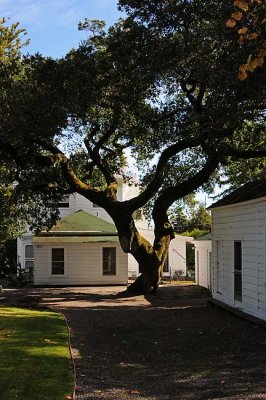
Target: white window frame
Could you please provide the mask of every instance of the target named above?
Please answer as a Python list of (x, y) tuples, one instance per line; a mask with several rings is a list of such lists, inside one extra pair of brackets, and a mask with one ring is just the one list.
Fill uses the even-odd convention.
[[(34, 259), (34, 251), (35, 253), (34, 245), (31, 243), (26, 243), (24, 246), (24, 253), (23, 257), (24, 261), (24, 268), (27, 269), (26, 266), (26, 262), (33, 262), (33, 270), (35, 266)], [(33, 249), (33, 257), (26, 257), (26, 250), (27, 246), (31, 246)]]
[[(66, 277), (67, 275), (67, 252), (66, 247), (57, 245), (50, 247), (50, 258), (49, 262), (50, 268), (50, 277), (55, 278), (59, 278)], [(64, 251), (64, 274), (53, 274), (52, 271), (52, 250), (55, 249), (63, 249)]]

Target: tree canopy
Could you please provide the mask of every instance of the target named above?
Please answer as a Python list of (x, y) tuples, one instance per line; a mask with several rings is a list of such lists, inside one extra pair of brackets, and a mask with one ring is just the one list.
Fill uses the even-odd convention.
[(253, 72), (256, 68), (261, 67), (264, 63), (266, 52), (266, 3), (260, 0), (234, 0), (233, 4), (235, 9), (227, 20), (225, 25), (229, 28), (238, 28), (238, 41), (239, 45), (248, 47), (250, 52), (248, 59), (239, 67), (238, 78), (241, 80), (245, 80), (248, 76), (247, 72)]
[[(168, 218), (169, 207), (176, 201), (200, 188), (213, 185), (221, 174), (228, 177), (237, 160), (257, 159), (263, 164), (266, 156), (265, 117), (265, 66), (256, 69), (249, 80), (240, 81), (236, 79), (240, 58), (249, 51), (238, 45), (235, 32), (227, 28), (224, 22), (230, 13), (231, 1), (167, 0), (161, 2), (147, 1), (120, 0), (119, 6), (128, 16), (105, 31), (103, 22), (85, 20), (78, 28), (91, 30), (92, 35), (75, 50), (70, 51), (64, 58), (57, 60), (36, 55), (21, 58), (19, 67), (13, 74), (5, 63), (1, 63), (1, 72), (8, 80), (1, 80), (3, 106), (0, 121), (0, 158), (12, 166), (17, 186), (25, 198), (38, 196), (44, 204), (56, 203), (65, 191), (78, 192), (107, 211), (114, 220), (123, 251), (131, 253), (142, 266), (143, 274), (128, 290), (139, 291), (156, 290), (170, 241), (175, 235)], [(141, 194), (132, 199), (121, 202), (117, 201), (117, 173), (129, 179), (131, 175), (125, 173), (125, 149), (130, 150), (143, 174)], [(152, 216), (154, 224), (155, 239), (153, 244), (148, 243), (136, 229), (132, 215), (136, 210), (144, 207), (148, 202), (152, 202)], [(252, 130), (246, 127), (252, 123)]]

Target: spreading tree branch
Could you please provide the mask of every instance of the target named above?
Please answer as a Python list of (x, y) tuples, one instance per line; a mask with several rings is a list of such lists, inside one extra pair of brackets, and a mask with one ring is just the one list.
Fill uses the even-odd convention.
[(228, 157), (232, 157), (233, 160), (244, 159), (257, 158), (266, 157), (266, 149), (258, 150), (238, 150), (231, 146), (226, 146), (223, 150), (225, 156)]
[(207, 160), (203, 168), (197, 173), (192, 177), (181, 183), (167, 188), (163, 192), (158, 198), (155, 202), (153, 213), (153, 218), (155, 223), (160, 221), (162, 216), (166, 213), (168, 209), (174, 202), (183, 197), (194, 191), (204, 184), (211, 176), (219, 164), (219, 158), (218, 154), (213, 154), (207, 158)]
[(111, 138), (115, 131), (115, 127), (113, 126), (109, 128), (95, 144), (93, 148), (92, 147), (90, 143), (91, 137), (89, 133), (84, 140), (84, 143), (88, 151), (90, 157), (95, 166), (97, 166), (104, 176), (106, 180), (108, 186), (116, 182), (116, 180), (110, 168), (107, 163), (100, 155), (100, 151), (104, 146), (105, 143)]
[(127, 201), (127, 207), (133, 211), (144, 206), (147, 202), (149, 200), (155, 195), (160, 188), (164, 180), (165, 169), (169, 160), (174, 156), (183, 151), (189, 148), (196, 147), (200, 145), (200, 138), (191, 138), (189, 139), (185, 139), (178, 142), (170, 146), (162, 152), (158, 162), (154, 176), (151, 181), (143, 192), (134, 198)]

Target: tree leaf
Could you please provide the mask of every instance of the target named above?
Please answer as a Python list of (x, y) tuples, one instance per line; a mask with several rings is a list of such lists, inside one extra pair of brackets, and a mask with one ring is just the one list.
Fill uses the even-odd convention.
[(236, 8), (237, 7), (243, 11), (248, 11), (249, 9), (249, 4), (245, 1), (239, 0), (235, 0), (233, 4)]
[(252, 33), (247, 35), (246, 37), (248, 40), (252, 40), (256, 39), (259, 35), (258, 33), (254, 32)]
[(233, 12), (231, 16), (234, 20), (239, 21), (242, 19), (243, 15), (244, 14), (240, 11), (234, 13)]
[(264, 58), (262, 57), (256, 57), (254, 61), (256, 61), (257, 66), (262, 66), (264, 63)]
[(238, 30), (238, 34), (242, 34), (241, 35), (245, 34), (248, 30), (248, 28), (246, 27), (244, 27)]
[(247, 74), (246, 69), (247, 71), (247, 66), (246, 64), (242, 64), (239, 68), (238, 75), (238, 79), (242, 81), (246, 79), (247, 78)]
[(232, 18), (228, 18), (230, 19), (227, 19), (226, 23), (226, 27), (231, 28), (232, 28), (236, 25), (236, 21)]

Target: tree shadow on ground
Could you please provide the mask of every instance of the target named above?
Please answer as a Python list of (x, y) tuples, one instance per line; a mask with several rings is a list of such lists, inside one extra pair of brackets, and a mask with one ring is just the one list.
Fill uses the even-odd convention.
[(138, 296), (131, 298), (116, 298), (117, 288), (68, 288), (35, 290), (43, 297), (45, 305), (51, 305), (64, 314), (70, 327), (72, 347), (76, 366), (77, 379), (76, 400), (90, 399), (118, 400), (168, 400), (176, 399), (185, 400), (228, 399), (233, 400), (254, 399), (258, 400), (266, 397), (265, 373), (266, 369), (266, 330), (216, 308), (207, 306), (208, 291), (196, 286), (162, 286), (156, 296)]
[(236, 398), (247, 399), (259, 399), (262, 393), (266, 393), (265, 378), (266, 355), (265, 330), (218, 309), (203, 306), (175, 309), (149, 308), (122, 308), (110, 313), (113, 309), (93, 308), (85, 310), (78, 316), (71, 311), (67, 311), (66, 315), (73, 331), (73, 345), (80, 350), (80, 356), (77, 360), (78, 383), (77, 399), (143, 399), (147, 400), (184, 399), (232, 399)]
[(193, 285), (172, 286), (168, 285), (160, 287), (155, 295), (125, 295), (120, 293), (118, 287), (98, 288), (99, 287), (79, 288), (72, 287), (48, 288), (27, 288), (4, 291), (4, 296), (2, 296), (2, 304), (8, 304), (19, 305), (20, 300), (27, 296), (40, 296), (42, 300), (41, 304), (43, 307), (54, 306), (62, 308), (69, 307), (71, 302), (73, 307), (75, 303), (79, 303), (79, 308), (83, 302), (83, 306), (97, 305), (97, 307), (104, 305), (107, 307), (114, 305), (118, 305), (122, 307), (135, 305), (141, 306), (166, 307), (168, 308), (180, 306), (181, 304), (188, 305), (206, 304), (206, 299), (210, 297), (210, 293), (207, 289)]

